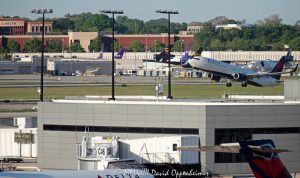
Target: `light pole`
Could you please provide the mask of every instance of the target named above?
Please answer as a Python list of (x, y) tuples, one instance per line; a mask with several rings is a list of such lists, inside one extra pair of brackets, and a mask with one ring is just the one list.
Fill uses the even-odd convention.
[(179, 12), (178, 11), (164, 10), (156, 10), (157, 13), (168, 14), (168, 53), (167, 57), (168, 63), (168, 94), (167, 98), (169, 99), (173, 99), (172, 95), (171, 94), (171, 75), (170, 58), (171, 47), (170, 44), (170, 15), (173, 14), (179, 14)]
[(145, 43), (146, 49), (145, 47), (146, 55), (146, 72), (147, 70), (147, 63), (148, 59), (147, 55), (148, 47), (148, 43), (147, 45), (148, 41), (147, 40), (148, 34), (146, 34), (146, 45)]
[(64, 39), (62, 37), (62, 41), (61, 52), (64, 53)]
[(115, 100), (115, 84), (114, 80), (115, 74), (115, 69), (114, 52), (114, 40), (115, 42), (114, 35), (115, 28), (114, 19), (114, 15), (117, 14), (123, 14), (123, 11), (115, 10), (100, 10), (100, 12), (110, 14), (112, 14), (112, 42), (113, 40), (112, 45), (112, 97), (108, 99), (111, 100)]
[(41, 71), (40, 88), (40, 101), (43, 102), (43, 84), (44, 80), (43, 82), (44, 66), (44, 41), (45, 25), (44, 18), (45, 14), (49, 14), (53, 13), (53, 10), (51, 9), (34, 9), (30, 12), (36, 14), (42, 14), (42, 27), (43, 25), (42, 32), (42, 49), (41, 47), (42, 52), (40, 53), (42, 53), (41, 60)]
[(184, 52), (183, 48), (183, 44), (184, 40), (180, 40), (181, 42), (181, 52)]
[(50, 47), (51, 43), (50, 45), (52, 39), (50, 39), (48, 40), (49, 50), (49, 55), (50, 57), (51, 49), (51, 45)]

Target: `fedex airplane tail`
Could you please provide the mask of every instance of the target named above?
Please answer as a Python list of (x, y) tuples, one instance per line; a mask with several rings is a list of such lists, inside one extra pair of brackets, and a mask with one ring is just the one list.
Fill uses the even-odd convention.
[(118, 52), (114, 57), (116, 58), (114, 59), (122, 59), (124, 54), (126, 50), (125, 48), (121, 48)]
[[(256, 178), (292, 178), (288, 171), (284, 165), (281, 161), (277, 153), (275, 152), (267, 152), (261, 151), (265, 149), (265, 150), (274, 149), (275, 147), (275, 143), (271, 140), (250, 140), (248, 141), (241, 141), (239, 142), (240, 146), (240, 153), (244, 155), (250, 166)], [(255, 148), (260, 148), (261, 150), (257, 149), (257, 151), (256, 152)]]

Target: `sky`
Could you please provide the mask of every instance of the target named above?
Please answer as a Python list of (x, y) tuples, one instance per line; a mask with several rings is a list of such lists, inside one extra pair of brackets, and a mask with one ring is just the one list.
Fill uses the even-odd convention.
[(251, 24), (263, 19), (274, 14), (278, 14), (285, 24), (289, 24), (293, 25), (298, 20), (300, 20), (300, 0), (0, 0), (0, 15), (11, 16), (16, 16), (27, 17), (31, 19), (36, 19), (38, 15), (29, 13), (33, 8), (53, 8), (54, 13), (50, 15), (46, 15), (46, 17), (63, 17), (66, 13), (77, 14), (85, 12), (98, 13), (101, 9), (123, 10), (125, 15), (131, 18), (140, 19), (146, 21), (153, 19), (163, 18), (167, 18), (167, 14), (161, 14), (155, 13), (155, 10), (161, 9), (164, 10), (178, 10), (180, 14), (171, 16), (171, 22), (184, 22), (188, 23), (193, 22), (204, 22), (212, 19), (218, 16), (225, 16), (231, 19), (240, 20), (246, 20), (246, 23)]

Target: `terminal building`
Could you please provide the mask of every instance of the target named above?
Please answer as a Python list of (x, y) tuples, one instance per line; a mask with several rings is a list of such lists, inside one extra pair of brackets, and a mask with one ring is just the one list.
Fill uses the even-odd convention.
[[(194, 135), (199, 136), (201, 145), (209, 146), (249, 139), (273, 139), (278, 148), (293, 150), (293, 152), (283, 153), (279, 155), (281, 159), (291, 173), (300, 172), (300, 115), (299, 80), (287, 81), (285, 85), (285, 90), (289, 91), (288, 100), (281, 101), (277, 100), (261, 101), (235, 100), (223, 100), (220, 102), (176, 100), (157, 100), (151, 101), (137, 99), (135, 100), (123, 100), (116, 95), (117, 101), (100, 100), (54, 100), (51, 102), (39, 102), (38, 107), (38, 167), (48, 169), (77, 169), (77, 162), (75, 145), (80, 142), (86, 128), (89, 128), (90, 133), (94, 136), (112, 137), (117, 135), (122, 139), (137, 139), (153, 137), (181, 135)], [(250, 174), (251, 170), (243, 158), (236, 154), (226, 154), (206, 152), (201, 152), (199, 159), (199, 163), (207, 169), (219, 174)]]

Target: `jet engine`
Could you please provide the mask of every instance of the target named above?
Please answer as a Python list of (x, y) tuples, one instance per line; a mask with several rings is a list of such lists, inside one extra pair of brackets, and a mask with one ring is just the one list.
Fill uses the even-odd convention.
[(207, 76), (209, 79), (216, 81), (220, 81), (221, 77), (216, 75), (212, 73), (208, 73)]
[(246, 75), (239, 73), (235, 73), (234, 75), (233, 73), (233, 78), (236, 80), (246, 80), (247, 79)]

